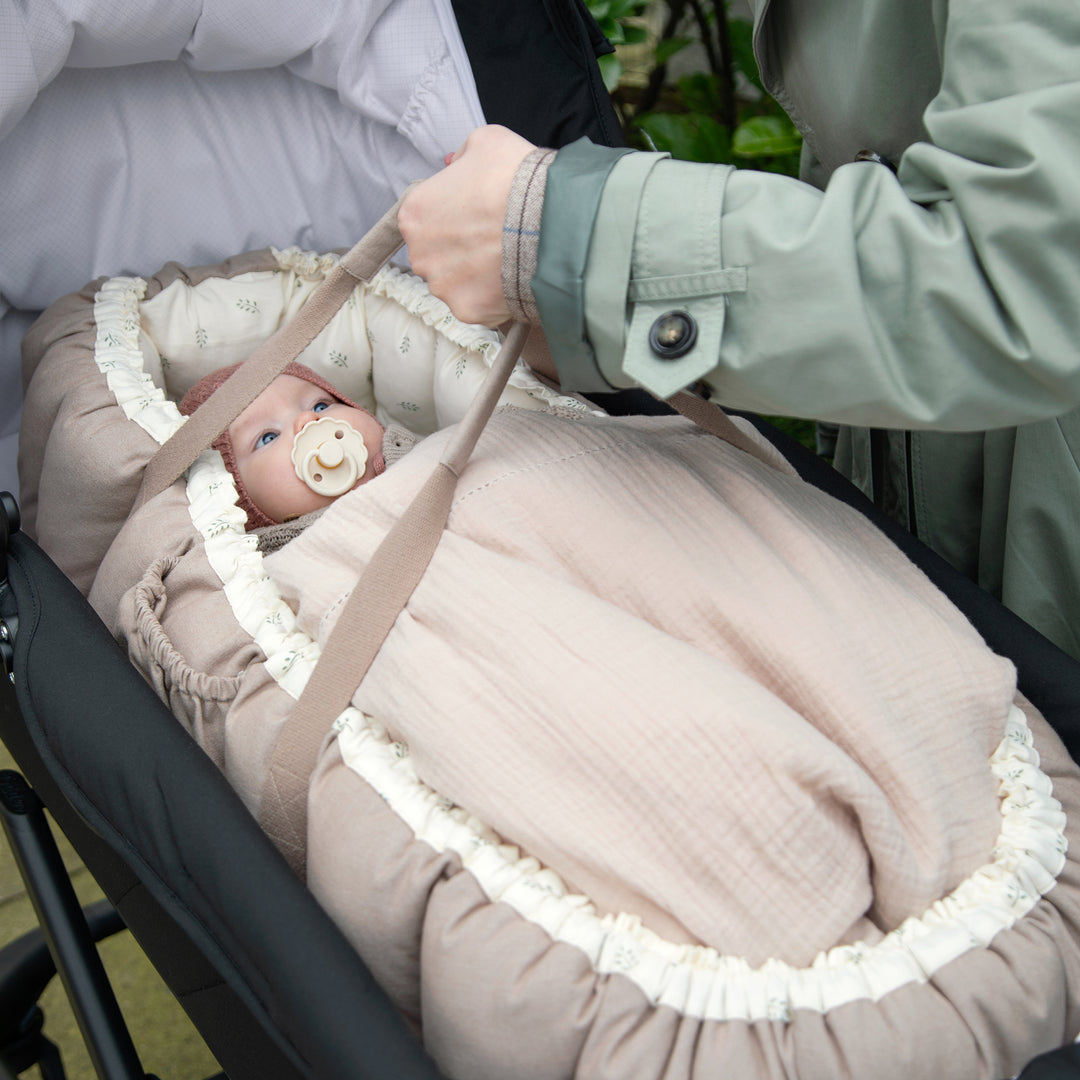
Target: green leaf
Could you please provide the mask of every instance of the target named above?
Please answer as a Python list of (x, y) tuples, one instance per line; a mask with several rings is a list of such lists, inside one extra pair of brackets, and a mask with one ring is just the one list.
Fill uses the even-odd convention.
[(655, 61), (657, 65), (664, 64), (679, 52), (691, 44), (693, 39), (686, 37), (672, 37), (660, 41), (657, 45), (655, 51)]
[(797, 152), (801, 146), (801, 135), (788, 118), (781, 116), (759, 116), (750, 119), (737, 127), (732, 140), (732, 152), (739, 157), (753, 159), (781, 156)]
[(610, 53), (598, 58), (599, 69), (607, 92), (612, 93), (616, 88), (623, 71), (623, 66), (616, 54)]
[[(647, 5), (646, 0), (587, 0), (587, 5), (590, 13), (609, 42), (615, 45), (643, 43), (647, 38), (646, 30), (639, 26), (627, 25), (627, 20), (635, 18), (643, 13)], [(613, 85), (607, 89), (614, 89)]]
[(734, 18), (729, 21), (729, 30), (734, 64), (737, 70), (759, 89), (764, 90), (753, 49), (753, 24), (747, 19)]
[(711, 117), (700, 113), (676, 114), (653, 112), (637, 118), (636, 123), (647, 135), (658, 150), (670, 152), (673, 157), (683, 160), (702, 162), (730, 162), (730, 141), (726, 129)]
[(810, 450), (816, 453), (816, 422), (809, 420), (772, 416), (762, 417), (775, 427), (784, 432)]
[(717, 114), (721, 112), (721, 95), (717, 76), (701, 72), (694, 72), (681, 78), (677, 84), (685, 109), (691, 113)]

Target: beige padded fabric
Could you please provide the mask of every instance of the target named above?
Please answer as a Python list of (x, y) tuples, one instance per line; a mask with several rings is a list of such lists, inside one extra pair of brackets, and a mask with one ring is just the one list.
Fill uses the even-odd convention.
[(633, 1078), (1004, 1077), (1080, 1032), (1080, 772), (1037, 712), (1016, 696), (1013, 666), (991, 652), (943, 596), (864, 519), (793, 476), (740, 420), (719, 440), (682, 418), (608, 418), (517, 369), (465, 465), (455, 429), (498, 351), (494, 333), (460, 325), (406, 273), (382, 271), (352, 294), (302, 359), (358, 401), (425, 437), (380, 477), (337, 501), (294, 540), (266, 557), (249, 534), (219, 454), (199, 454), (183, 478), (131, 513), (145, 463), (179, 423), (173, 401), (201, 372), (249, 354), (302, 308), (336, 264), (331, 257), (268, 251), (195, 271), (170, 266), (150, 279), (109, 279), (57, 304), (28, 338), (23, 487), (29, 528), (87, 594), (148, 679), (257, 815), (264, 810), (273, 754), (366, 567), (435, 471), (452, 461), (456, 479), (438, 544), (358, 688), (317, 741), (300, 837), (308, 881), (450, 1077)]

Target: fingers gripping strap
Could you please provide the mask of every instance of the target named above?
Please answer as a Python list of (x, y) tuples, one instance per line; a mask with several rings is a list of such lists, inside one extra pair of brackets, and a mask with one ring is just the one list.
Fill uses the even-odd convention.
[(133, 511), (167, 488), (185, 472), (195, 460), (278, 375), (318, 336), (360, 282), (369, 280), (403, 243), (396, 219), (401, 203), (400, 199), (338, 264), (316, 289), (297, 315), (256, 349), (247, 360), (159, 449), (147, 465)]
[(526, 341), (528, 326), (513, 325), (482, 386), (431, 476), (376, 550), (347, 601), (302, 694), (290, 714), (276, 744), (260, 806), (259, 821), (300, 876), (304, 876), (307, 786), (322, 744), (334, 721), (347, 707), (396, 620), (422, 578), (438, 544), (450, 512), (457, 481), (495, 407)]

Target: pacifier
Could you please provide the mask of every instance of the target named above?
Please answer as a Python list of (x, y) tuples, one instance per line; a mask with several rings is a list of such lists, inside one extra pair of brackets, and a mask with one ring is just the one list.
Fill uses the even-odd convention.
[(364, 475), (369, 452), (362, 436), (349, 423), (329, 417), (323, 417), (307, 422), (295, 437), (291, 457), (297, 476), (312, 490), (322, 496), (335, 497), (351, 490)]

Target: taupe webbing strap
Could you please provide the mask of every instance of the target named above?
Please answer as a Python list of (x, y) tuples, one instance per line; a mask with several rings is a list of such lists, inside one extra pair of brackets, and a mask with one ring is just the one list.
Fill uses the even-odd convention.
[(529, 327), (516, 323), (510, 330), (482, 386), (429, 479), (379, 545), (349, 597), (305, 687), (278, 737), (260, 804), (259, 822), (301, 877), (305, 876), (307, 786), (322, 743), (335, 719), (346, 709), (401, 611), (419, 583), (437, 547), (449, 514), (457, 481), (495, 407), (525, 343)]
[(696, 424), (704, 430), (752, 456), (780, 472), (797, 475), (796, 470), (779, 453), (774, 457), (735, 424), (729, 416), (718, 406), (702, 398), (682, 390), (668, 399), (668, 403), (682, 415)]
[(259, 346), (241, 366), (157, 451), (146, 467), (133, 512), (175, 482), (253, 400), (317, 337), (348, 298), (359, 282), (369, 280), (403, 243), (397, 224), (397, 213), (401, 203), (400, 199), (371, 230), (345, 255), (314, 291), (295, 317)]

